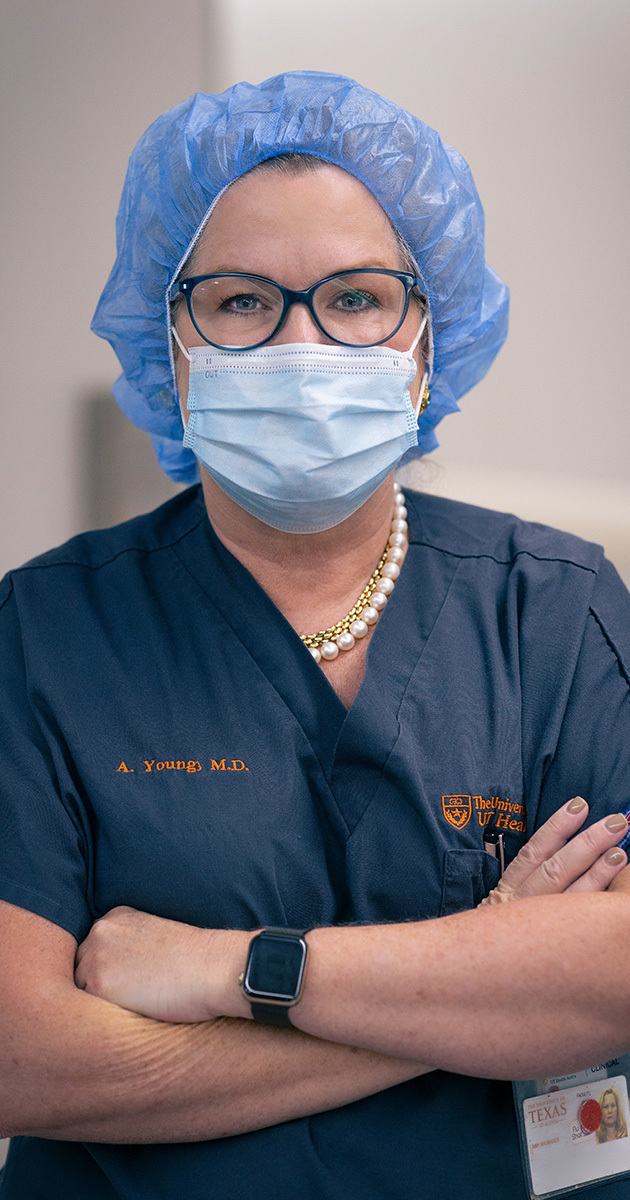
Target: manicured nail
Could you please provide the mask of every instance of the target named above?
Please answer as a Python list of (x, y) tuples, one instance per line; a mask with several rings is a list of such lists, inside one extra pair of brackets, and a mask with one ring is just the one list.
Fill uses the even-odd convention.
[(606, 819), (605, 824), (606, 829), (612, 832), (620, 832), (628, 828), (628, 822), (623, 814), (613, 814)]
[(606, 863), (613, 866), (619, 865), (627, 860), (627, 855), (621, 850), (616, 848), (608, 852), (605, 859)]
[(572, 814), (575, 814), (583, 811), (586, 806), (586, 801), (580, 797), (576, 797), (569, 802), (566, 806), (566, 811)]

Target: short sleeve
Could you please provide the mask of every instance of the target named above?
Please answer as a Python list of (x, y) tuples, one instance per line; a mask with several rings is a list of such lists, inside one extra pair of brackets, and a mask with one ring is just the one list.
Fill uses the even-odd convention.
[(630, 595), (611, 564), (603, 561), (587, 616), (581, 645), (555, 752), (543, 782), (537, 825), (541, 824), (558, 808), (576, 795), (582, 795), (590, 805), (590, 823), (612, 812), (627, 810), (630, 805)]
[(48, 722), (42, 720), (45, 702), (36, 707), (33, 687), (29, 687), (23, 632), (13, 589), (6, 579), (0, 586), (0, 898), (37, 914), (66, 929), (79, 941), (83, 940), (92, 925), (86, 895), (86, 840), (79, 798), (72, 786), (67, 750), (55, 742), (53, 714)]

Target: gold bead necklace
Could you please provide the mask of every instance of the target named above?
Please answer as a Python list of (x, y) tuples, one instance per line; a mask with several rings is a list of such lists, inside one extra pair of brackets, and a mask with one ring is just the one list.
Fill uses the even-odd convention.
[(386, 605), (400, 573), (400, 568), (408, 543), (407, 509), (400, 485), (394, 484), (394, 509), (390, 533), (386, 547), (371, 577), (350, 611), (343, 619), (327, 628), (311, 635), (304, 634), (300, 637), (317, 662), (334, 660), (340, 651), (347, 652), (353, 648), (358, 640), (366, 636), (371, 626), (375, 625)]

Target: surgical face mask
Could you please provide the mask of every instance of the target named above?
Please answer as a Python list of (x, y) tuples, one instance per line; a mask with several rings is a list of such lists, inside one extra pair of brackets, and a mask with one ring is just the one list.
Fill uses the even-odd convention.
[[(174, 336), (190, 363), (188, 404), (190, 416), (183, 440), (221, 489), (242, 508), (272, 528), (293, 533), (314, 533), (334, 527), (349, 517), (367, 500), (410, 447), (417, 444), (417, 418), (408, 389), (418, 370), (412, 354), (426, 324), (426, 317), (410, 350), (406, 353), (383, 346), (361, 347), (304, 343), (264, 346), (248, 352), (236, 352), (205, 346), (186, 350), (174, 330)], [(419, 394), (424, 395), (426, 373)]]

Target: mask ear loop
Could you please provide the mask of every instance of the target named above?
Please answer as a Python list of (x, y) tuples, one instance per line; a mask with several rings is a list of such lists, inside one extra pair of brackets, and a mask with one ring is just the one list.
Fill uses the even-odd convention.
[(426, 312), (422, 321), (416, 336), (408, 352), (412, 356), (418, 344), (426, 326), (428, 318)]
[[(427, 369), (424, 374), (421, 383), (418, 401), (415, 410), (416, 421), (425, 410), (430, 402), (429, 373)], [(428, 315), (425, 313), (418, 332), (413, 342), (409, 352), (412, 356), (417, 347), (428, 320)]]
[(180, 339), (174, 326), (172, 324), (171, 329), (172, 335), (186, 359), (190, 362), (192, 361), (192, 357), (186, 349)]

